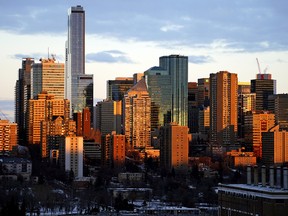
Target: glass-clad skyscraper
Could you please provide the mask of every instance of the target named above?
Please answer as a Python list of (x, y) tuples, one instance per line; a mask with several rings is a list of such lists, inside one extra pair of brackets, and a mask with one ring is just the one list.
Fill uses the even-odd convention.
[(188, 122), (188, 56), (173, 55), (168, 56), (164, 56), (160, 57), (160, 67), (166, 69), (171, 77), (172, 102), (172, 108), (171, 112), (172, 116), (171, 121), (176, 122), (181, 126), (187, 126)]
[(171, 77), (168, 73), (168, 71), (160, 67), (155, 66), (149, 69), (144, 73), (145, 77), (145, 79), (148, 91), (151, 98), (151, 128), (152, 130), (171, 122)]
[[(93, 104), (93, 99), (83, 99), (84, 96), (93, 95), (93, 91), (88, 93), (86, 87), (87, 81), (91, 87), (91, 76), (82, 77), (85, 73), (85, 13), (84, 8), (78, 5), (78, 6), (70, 8), (68, 12), (68, 39), (66, 43), (66, 61), (65, 84), (65, 97), (71, 101), (71, 113), (82, 111), (83, 108), (87, 107), (92, 108)], [(92, 91), (93, 89), (93, 78), (92, 80)], [(92, 102), (91, 104), (88, 103)]]

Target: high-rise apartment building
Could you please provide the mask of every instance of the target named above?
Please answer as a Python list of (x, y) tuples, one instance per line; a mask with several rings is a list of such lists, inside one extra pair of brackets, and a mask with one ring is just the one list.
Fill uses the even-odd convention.
[(225, 71), (221, 71), (215, 74), (210, 74), (210, 140), (211, 144), (219, 149), (223, 152), (229, 151), (229, 148), (236, 143), (237, 133), (237, 101), (238, 81), (237, 74), (232, 73)]
[(16, 122), (18, 126), (19, 144), (26, 144), (27, 142), (27, 132), (28, 106), (28, 102), (31, 97), (31, 69), (34, 62), (34, 58), (23, 58), (22, 61), (22, 66), (19, 70), (18, 76), (18, 80), (16, 81), (15, 92), (15, 122)]
[(60, 151), (59, 161), (60, 163), (60, 167), (66, 171), (69, 172), (73, 171), (74, 176), (75, 178), (79, 178), (83, 177), (83, 154), (84, 150), (83, 137), (74, 135), (75, 136), (66, 136), (64, 145), (61, 144)]
[(108, 134), (111, 134), (112, 130), (116, 132), (116, 134), (121, 134), (122, 132), (121, 121), (122, 123), (122, 101), (105, 100), (97, 103), (96, 108), (96, 125), (95, 129), (99, 129), (100, 130), (102, 135), (104, 136)]
[(142, 148), (149, 147), (151, 143), (150, 136), (151, 138), (151, 99), (149, 95), (145, 81), (145, 79), (142, 79), (134, 86), (130, 89), (124, 97), (123, 103), (124, 125), (124, 132), (126, 137), (127, 143), (127, 150), (131, 150), (135, 148)]
[(107, 83), (107, 93), (106, 91), (107, 97), (105, 97), (109, 100), (117, 101), (121, 101), (124, 97), (125, 93), (134, 85), (133, 81), (133, 77), (118, 77), (114, 80), (108, 80)]
[(78, 5), (75, 7), (71, 7), (68, 12), (68, 39), (66, 43), (66, 56), (65, 79), (65, 99), (68, 99), (71, 103), (71, 112), (70, 116), (72, 116), (72, 113), (78, 112), (82, 112), (83, 108), (89, 107), (91, 113), (92, 113), (93, 103), (93, 75), (89, 75), (85, 74), (85, 13), (84, 8)]
[(18, 144), (18, 140), (17, 125), (16, 123), (12, 123), (8, 120), (1, 120), (0, 118), (0, 151), (3, 153), (7, 152), (11, 152), (16, 145)]
[(145, 76), (145, 80), (147, 85), (147, 89), (149, 93), (151, 100), (151, 130), (155, 130), (164, 125), (171, 122), (171, 77), (168, 73), (168, 71), (160, 67), (153, 67), (144, 72)]
[(262, 133), (262, 161), (266, 166), (283, 165), (283, 164), (288, 162), (288, 132), (285, 130), (280, 130), (279, 125), (278, 125), (273, 128), (268, 131), (269, 132)]
[(84, 138), (84, 140), (90, 138), (91, 130), (91, 113), (89, 108), (87, 107), (88, 108), (84, 108), (82, 112), (73, 113), (73, 117), (74, 121), (76, 121), (77, 128), (76, 129), (76, 135), (79, 136), (83, 136)]
[(188, 154), (189, 144), (188, 127), (186, 126), (181, 126), (176, 123), (170, 123), (160, 128), (160, 161), (161, 167), (169, 171), (170, 171), (175, 168), (175, 171), (187, 171), (188, 165)]
[(35, 99), (30, 99), (29, 102), (29, 123), (28, 132), (29, 144), (40, 144), (41, 138), (41, 122), (46, 121), (51, 121), (55, 119), (60, 116), (67, 122), (69, 119), (70, 102), (66, 99), (55, 99), (54, 95), (51, 95), (46, 92), (44, 92), (40, 94), (39, 93), (37, 98)]
[(209, 107), (200, 108), (198, 117), (198, 121), (199, 133), (208, 135), (209, 134), (210, 126), (210, 107), (208, 106)]
[(125, 162), (125, 135), (116, 134), (115, 130), (105, 136), (105, 141), (102, 145), (102, 165), (115, 168), (120, 168), (124, 166)]
[(288, 94), (277, 94), (275, 95), (270, 95), (268, 98), (268, 109), (275, 114), (275, 123), (280, 126), (280, 129), (283, 129), (288, 130)]
[(253, 151), (256, 157), (262, 158), (262, 136), (263, 132), (268, 132), (271, 128), (275, 126), (275, 115), (272, 113), (262, 111), (258, 111), (256, 112), (251, 112), (246, 114), (245, 117), (245, 142), (247, 145), (247, 149), (250, 151), (254, 150)]
[(256, 93), (256, 110), (260, 110), (258, 111), (264, 110), (268, 110), (268, 96), (271, 95), (276, 94), (276, 80), (273, 80), (271, 74), (257, 74), (257, 78), (253, 80), (251, 80), (251, 93)]
[(37, 97), (40, 93), (45, 91), (49, 94), (53, 94), (56, 100), (57, 99), (64, 99), (64, 63), (57, 63), (55, 59), (49, 59), (51, 58), (46, 59), (42, 58), (40, 63), (35, 63), (32, 65), (31, 80), (31, 99), (33, 99)]
[(171, 114), (171, 122), (177, 122), (179, 125), (186, 126), (188, 125), (188, 56), (172, 55), (169, 56), (164, 56), (160, 57), (159, 62), (159, 66), (168, 71), (168, 73), (171, 77), (171, 92), (172, 90), (171, 99), (172, 103)]

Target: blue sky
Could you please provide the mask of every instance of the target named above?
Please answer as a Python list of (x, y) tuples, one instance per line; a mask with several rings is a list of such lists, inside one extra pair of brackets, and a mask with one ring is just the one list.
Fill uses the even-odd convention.
[[(22, 57), (32, 57), (36, 59), (47, 56), (49, 46), (50, 53), (55, 53), (58, 61), (63, 62), (65, 42), (67, 35), (67, 13), (69, 6), (82, 5), (86, 12), (86, 74), (94, 74), (94, 90), (95, 98), (105, 98), (106, 92), (106, 80), (121, 76), (132, 76), (133, 73), (142, 72), (153, 66), (158, 65), (159, 57), (164, 55), (177, 54), (189, 56), (189, 81), (197, 81), (198, 78), (207, 77), (212, 73), (224, 70), (238, 74), (239, 81), (244, 81), (248, 82), (255, 77), (258, 72), (256, 57), (260, 61), (261, 70), (267, 69), (268, 73), (272, 73), (272, 77), (277, 80), (277, 93), (288, 93), (286, 75), (288, 66), (288, 12), (288, 2), (284, 0), (191, 0), (148, 0), (144, 1), (130, 0), (108, 0), (104, 1), (94, 0), (68, 0), (32, 1), (14, 0), (12, 1), (0, 1), (0, 35), (2, 74), (0, 82), (0, 100), (5, 101), (14, 100), (14, 87), (17, 79)], [(11, 116), (13, 112), (0, 104), (0, 110)]]

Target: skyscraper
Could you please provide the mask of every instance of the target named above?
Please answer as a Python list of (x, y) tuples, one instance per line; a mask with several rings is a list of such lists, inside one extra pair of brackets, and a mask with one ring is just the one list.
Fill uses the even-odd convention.
[(28, 102), (31, 97), (31, 69), (34, 62), (34, 58), (23, 58), (22, 61), (22, 66), (19, 70), (18, 79), (16, 83), (15, 90), (15, 121), (18, 125), (19, 144), (24, 144), (27, 142), (27, 138), (26, 134), (28, 117)]
[(41, 58), (43, 59), (40, 59), (40, 63), (35, 63), (32, 65), (31, 80), (31, 99), (35, 98), (41, 93), (44, 91), (48, 93), (49, 94), (53, 94), (56, 100), (57, 99), (64, 99), (64, 63), (56, 63), (54, 58), (52, 59), (48, 58), (48, 59)]
[(197, 104), (198, 98), (198, 87), (196, 82), (189, 82), (188, 85), (188, 124), (189, 132), (192, 133), (197, 133), (198, 131), (198, 118), (199, 114), (198, 103)]
[(253, 80), (251, 80), (251, 93), (256, 93), (256, 110), (260, 110), (258, 111), (264, 110), (268, 110), (268, 96), (271, 95), (276, 94), (276, 80), (273, 80), (271, 74), (257, 74), (257, 78)]
[(134, 85), (133, 82), (133, 78), (131, 77), (118, 77), (114, 80), (108, 80), (107, 83), (107, 97), (105, 98), (115, 101), (119, 101), (123, 99), (126, 92)]
[(129, 90), (125, 96), (123, 101), (124, 125), (124, 130), (127, 141), (127, 149), (130, 150), (136, 148), (144, 148), (150, 146), (151, 142), (150, 138), (151, 136), (150, 131), (151, 133), (151, 118), (150, 120), (151, 112), (151, 102), (145, 81), (145, 79), (142, 79), (134, 86)]
[(234, 145), (236, 141), (237, 135), (237, 101), (238, 81), (237, 74), (226, 72), (228, 71), (221, 71), (215, 74), (210, 74), (210, 138), (211, 144), (220, 147), (224, 152), (230, 149), (228, 148)]
[(151, 98), (151, 130), (159, 129), (157, 127), (163, 126), (167, 123), (171, 123), (171, 77), (168, 73), (168, 71), (160, 67), (153, 67), (145, 71), (145, 79), (150, 98)]
[(270, 95), (268, 98), (268, 107), (269, 111), (272, 111), (275, 115), (275, 122), (277, 126), (279, 124), (280, 129), (284, 129), (288, 131), (288, 94), (277, 94), (275, 95)]
[(83, 8), (79, 4), (75, 7), (71, 7), (68, 12), (68, 39), (66, 43), (66, 56), (65, 79), (65, 98), (71, 101), (71, 112), (70, 116), (72, 117), (72, 113), (78, 112), (82, 112), (85, 107), (89, 107), (92, 114), (93, 102), (93, 75), (85, 75), (85, 12)]
[(171, 114), (171, 121), (177, 123), (182, 126), (188, 126), (188, 56), (172, 55), (169, 56), (163, 56), (159, 58), (160, 67), (168, 71), (168, 73), (171, 77), (171, 88), (172, 92), (171, 97), (172, 105)]

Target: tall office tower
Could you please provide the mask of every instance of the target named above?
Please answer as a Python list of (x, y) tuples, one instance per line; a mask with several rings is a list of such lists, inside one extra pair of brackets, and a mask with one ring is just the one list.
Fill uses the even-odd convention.
[(107, 94), (106, 98), (109, 100), (117, 101), (121, 101), (124, 97), (125, 93), (134, 85), (133, 82), (133, 78), (131, 77), (118, 77), (114, 80), (108, 80), (107, 83)]
[(124, 125), (124, 132), (126, 137), (127, 143), (127, 150), (132, 150), (135, 148), (142, 148), (149, 147), (151, 142), (150, 138), (151, 136), (150, 131), (151, 133), (151, 99), (149, 95), (145, 81), (145, 79), (142, 79), (134, 86), (128, 91), (124, 97), (123, 103)]
[(250, 82), (238, 82), (238, 135), (239, 141), (243, 141), (244, 137), (244, 119), (245, 113), (251, 111), (255, 111), (256, 109), (256, 95), (255, 93), (251, 93), (251, 86)]
[(188, 56), (172, 55), (169, 56), (164, 56), (160, 57), (159, 62), (161, 67), (168, 71), (168, 72), (171, 77), (171, 88), (172, 92), (171, 99), (172, 103), (171, 116), (171, 121), (177, 123), (182, 126), (188, 126)]
[(68, 39), (66, 43), (66, 57), (65, 86), (65, 99), (71, 100), (71, 118), (73, 113), (77, 112), (81, 112), (84, 108), (89, 107), (91, 113), (92, 113), (93, 103), (93, 75), (86, 75), (85, 72), (85, 13), (84, 8), (78, 5), (75, 7), (71, 7), (68, 12)]
[(55, 99), (54, 95), (49, 94), (46, 92), (44, 92), (40, 94), (39, 93), (37, 98), (35, 99), (30, 99), (29, 102), (29, 117), (28, 134), (28, 138), (29, 144), (40, 144), (41, 138), (41, 122), (44, 121), (50, 121), (54, 119), (59, 116), (60, 116), (67, 122), (69, 119), (70, 102), (66, 99)]
[(275, 115), (266, 111), (258, 111), (256, 112), (249, 112), (251, 113), (245, 115), (245, 142), (249, 151), (253, 151), (256, 157), (261, 158), (262, 158), (262, 133), (264, 132), (268, 132), (271, 128), (275, 126)]
[(268, 98), (268, 107), (269, 111), (272, 111), (275, 115), (275, 119), (276, 125), (280, 125), (280, 129), (284, 129), (288, 131), (288, 94), (277, 94), (275, 95), (270, 95)]
[(198, 102), (198, 87), (196, 82), (189, 82), (188, 85), (188, 124), (189, 132), (192, 133), (197, 133), (198, 131), (198, 119), (199, 115)]
[(9, 122), (9, 120), (1, 120), (0, 118), (0, 150), (2, 153), (2, 154), (6, 152), (10, 152), (16, 147), (18, 143), (17, 125), (18, 124)]
[(153, 67), (144, 72), (145, 76), (145, 80), (147, 85), (147, 89), (149, 93), (151, 100), (151, 130), (155, 130), (164, 125), (171, 122), (171, 77), (168, 73), (168, 71), (160, 67)]
[(72, 136), (68, 136), (64, 137), (64, 139), (60, 144), (59, 158), (59, 162), (60, 168), (68, 172), (74, 171), (73, 172), (75, 178), (79, 178), (83, 177), (83, 151), (84, 153), (83, 137), (74, 135), (70, 135)]
[(28, 108), (28, 102), (31, 97), (31, 69), (34, 62), (34, 58), (23, 58), (22, 61), (22, 66), (19, 70), (18, 77), (15, 88), (15, 122), (16, 122), (18, 126), (19, 144), (26, 144), (27, 142), (27, 130)]
[(188, 127), (186, 126), (181, 126), (176, 123), (171, 123), (166, 125), (160, 128), (160, 161), (161, 167), (169, 171), (171, 171), (174, 167), (175, 171), (187, 171), (188, 165), (188, 154), (189, 144)]
[(122, 132), (121, 124), (122, 120), (122, 101), (105, 100), (97, 103), (96, 108), (96, 125), (95, 129), (99, 129), (102, 135), (104, 136), (111, 133), (113, 131), (117, 132), (115, 133), (117, 134), (121, 134)]
[(199, 110), (198, 125), (199, 129), (199, 133), (208, 135), (209, 134), (210, 126), (210, 108), (209, 106), (207, 107), (202, 108)]
[(251, 93), (256, 93), (256, 110), (260, 110), (258, 111), (264, 110), (268, 110), (268, 96), (271, 95), (276, 94), (276, 80), (273, 80), (271, 74), (257, 74), (257, 75), (256, 79), (252, 80), (251, 81)]
[(102, 143), (102, 165), (114, 168), (122, 168), (125, 164), (125, 135), (116, 134), (116, 133), (117, 132), (113, 131), (111, 133), (106, 135), (105, 138), (105, 142)]
[(201, 106), (208, 107), (210, 104), (210, 93), (209, 88), (210, 90), (210, 85), (209, 78), (202, 78), (198, 79), (198, 93), (197, 102), (199, 107), (203, 107)]
[(215, 74), (210, 74), (210, 141), (213, 146), (220, 151), (219, 153), (228, 151), (236, 142), (237, 134), (237, 99), (238, 81), (237, 74), (226, 72), (228, 71), (221, 71)]
[(31, 99), (33, 99), (37, 97), (41, 92), (45, 91), (49, 94), (53, 94), (55, 97), (55, 99), (64, 99), (64, 63), (57, 63), (56, 64), (55, 59), (42, 59), (44, 58), (40, 59), (41, 63), (35, 63), (32, 65), (31, 80)]

